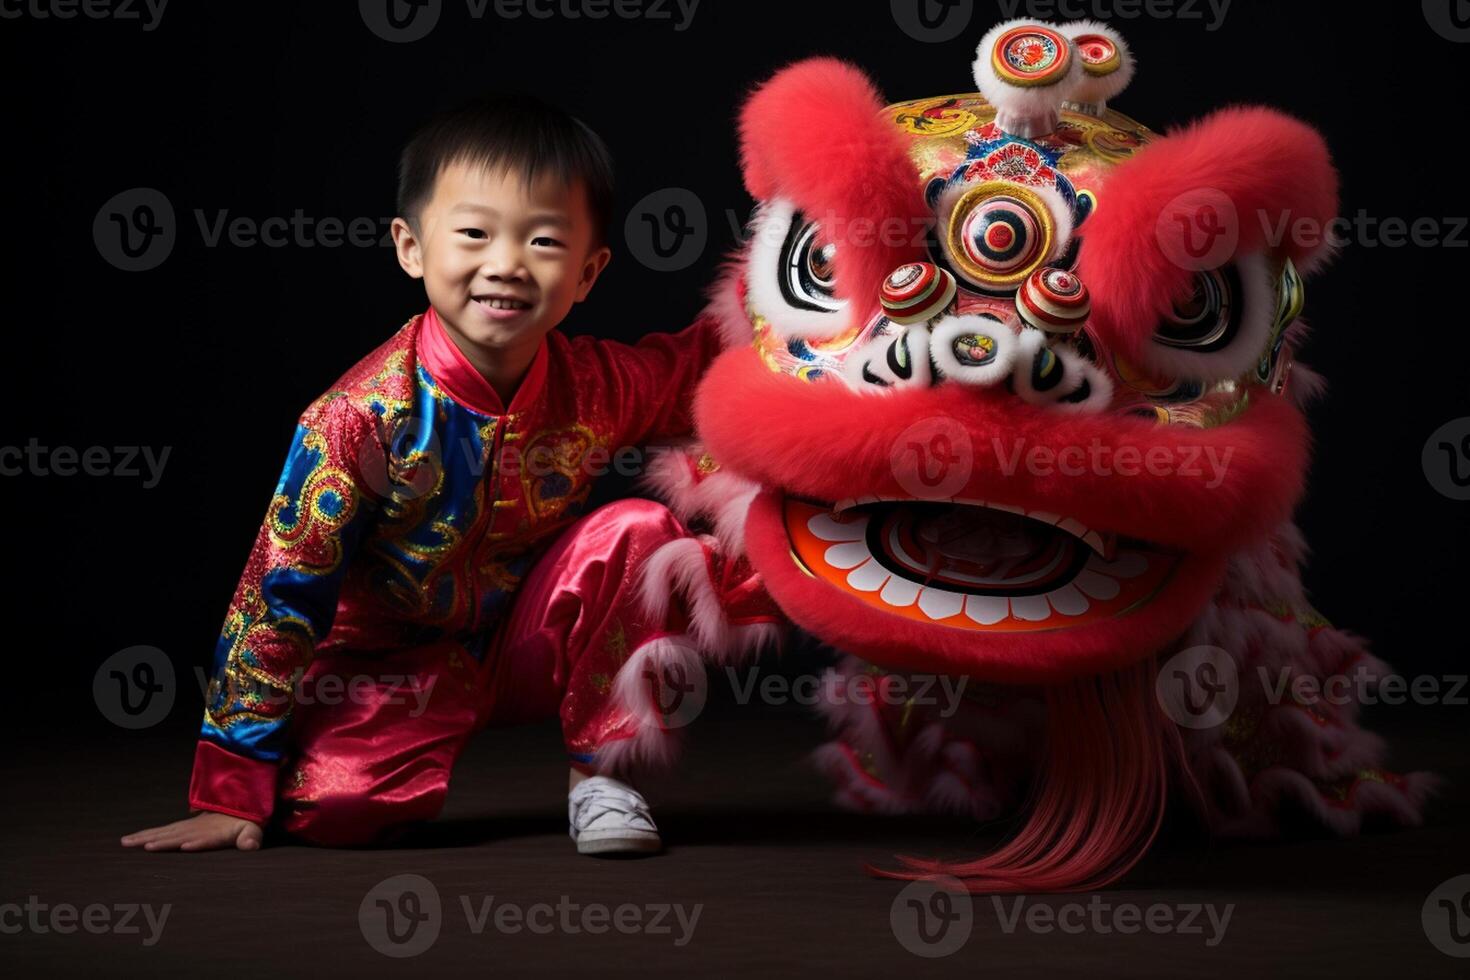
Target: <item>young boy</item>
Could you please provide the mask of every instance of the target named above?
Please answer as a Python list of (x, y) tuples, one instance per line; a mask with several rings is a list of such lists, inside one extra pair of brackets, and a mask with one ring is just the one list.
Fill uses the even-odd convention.
[(590, 291), (610, 259), (611, 163), (602, 140), (576, 119), (532, 100), (500, 97), (444, 114), (419, 132), (402, 153), (394, 234), (400, 266), (426, 286), (430, 306), (349, 371), (301, 416), (282, 475), (219, 637), (189, 795), (194, 817), (123, 837), (122, 844), (153, 850), (256, 849), (270, 820), (305, 842), (340, 846), (380, 842), (441, 810), (454, 761), (469, 734), (485, 726), (560, 716), (570, 759), (571, 835), (583, 853), (658, 850), (660, 839), (640, 794), (604, 773), (637, 753), (623, 751), (649, 720), (613, 698), (613, 679), (638, 644), (668, 632), (640, 614), (632, 583), (639, 559), (685, 530), (661, 504), (626, 499), (576, 521), (592, 480), (618, 448), (689, 433), (692, 386), (719, 348), (717, 329), (704, 319), (676, 335), (650, 335), (635, 346), (564, 335), (553, 329)]

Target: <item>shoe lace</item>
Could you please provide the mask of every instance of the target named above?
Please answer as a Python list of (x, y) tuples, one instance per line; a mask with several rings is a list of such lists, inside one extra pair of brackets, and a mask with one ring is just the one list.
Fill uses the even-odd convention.
[(632, 789), (599, 777), (593, 777), (578, 784), (570, 796), (572, 823), (578, 827), (585, 827), (605, 815), (611, 813), (634, 818), (652, 829), (653, 824), (647, 803), (641, 795)]

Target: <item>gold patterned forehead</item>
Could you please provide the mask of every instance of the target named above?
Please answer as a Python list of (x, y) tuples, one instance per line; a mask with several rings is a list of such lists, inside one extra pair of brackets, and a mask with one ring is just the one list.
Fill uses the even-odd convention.
[[(1126, 159), (1158, 135), (1117, 110), (1104, 109), (1098, 115), (1065, 107), (1053, 132), (1024, 141), (1008, 136), (996, 122), (997, 110), (979, 92), (906, 101), (887, 106), (884, 114), (910, 139), (909, 152), (922, 179), (946, 176), (975, 156), (976, 147), (1001, 142), (1020, 149), (1028, 144), (1043, 149), (1043, 156), (1055, 158), (1050, 165), (1083, 187), (1093, 183), (1102, 173)], [(1010, 160), (1017, 168), (1024, 167), (1025, 160)], [(1019, 158), (1023, 150), (1011, 150)]]

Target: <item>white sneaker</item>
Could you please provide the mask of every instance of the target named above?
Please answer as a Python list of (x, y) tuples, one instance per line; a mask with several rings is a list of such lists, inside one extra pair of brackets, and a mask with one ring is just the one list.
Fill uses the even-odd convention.
[(570, 835), (576, 843), (580, 854), (650, 853), (661, 849), (661, 839), (643, 796), (629, 786), (607, 776), (592, 776), (577, 784), (569, 794)]

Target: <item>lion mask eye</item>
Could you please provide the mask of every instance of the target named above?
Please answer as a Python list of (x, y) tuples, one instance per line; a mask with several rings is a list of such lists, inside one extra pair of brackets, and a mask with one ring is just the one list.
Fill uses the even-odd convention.
[(825, 235), (821, 226), (787, 200), (775, 200), (762, 205), (751, 227), (753, 238), (746, 269), (752, 308), (771, 322), (782, 336), (813, 338), (827, 337), (841, 330), (846, 303), (836, 297), (838, 245)]
[(1192, 295), (1174, 304), (1172, 310), (1157, 327), (1154, 340), (1166, 346), (1205, 353), (1223, 350), (1233, 342), (1240, 331), (1242, 318), (1242, 289), (1239, 269), (1233, 264), (1221, 268), (1195, 273)]

